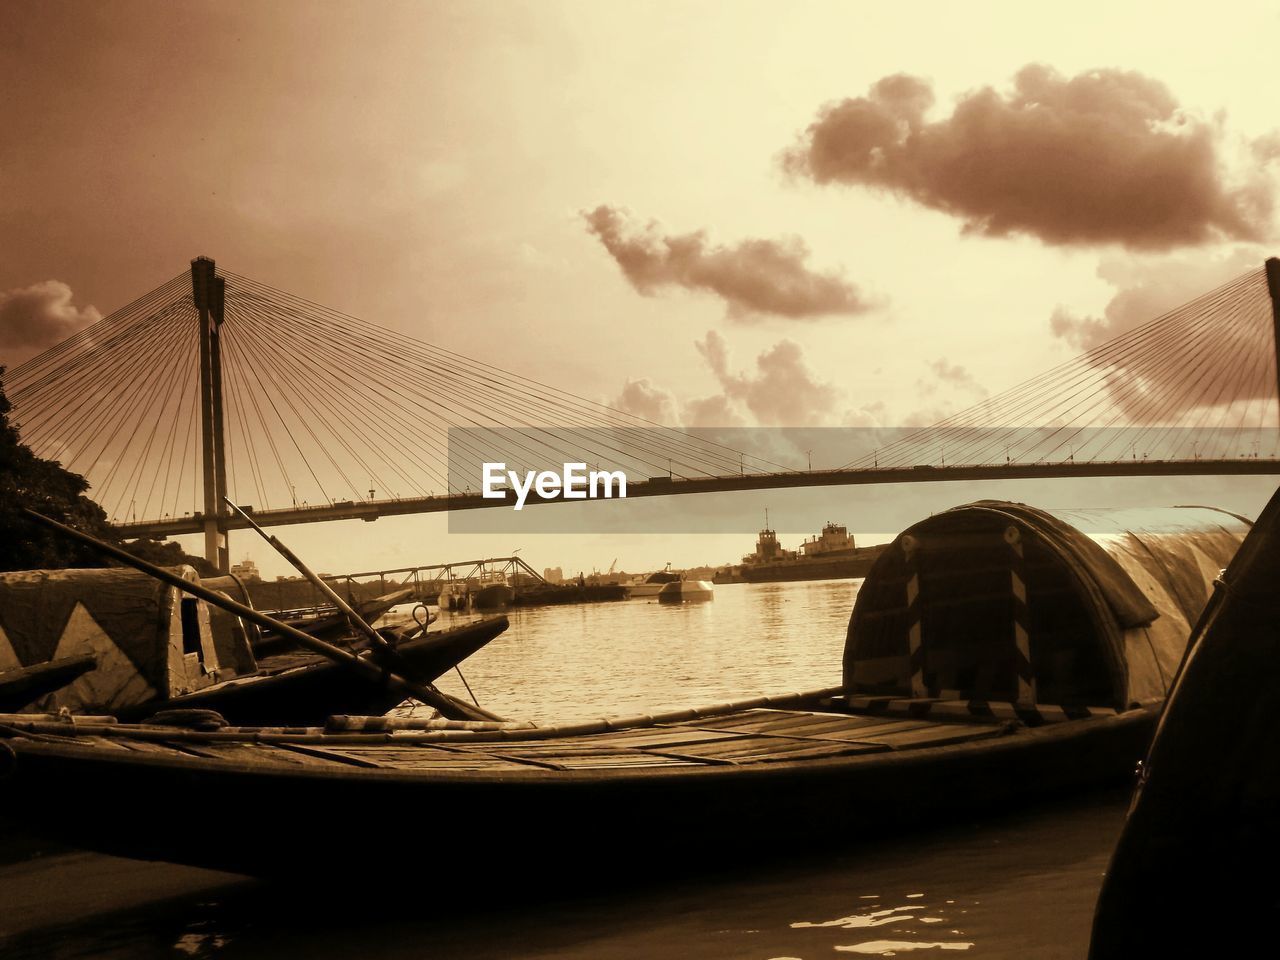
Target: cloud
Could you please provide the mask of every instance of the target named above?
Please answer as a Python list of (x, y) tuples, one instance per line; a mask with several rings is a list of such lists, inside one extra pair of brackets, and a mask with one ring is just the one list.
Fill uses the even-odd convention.
[(939, 358), (928, 366), (930, 377), (917, 379), (916, 395), (933, 397), (946, 384), (948, 397), (931, 399), (925, 406), (894, 418), (882, 400), (851, 407), (847, 391), (812, 372), (800, 345), (786, 338), (757, 355), (753, 369), (735, 369), (727, 342), (718, 332), (710, 331), (694, 345), (721, 388), (718, 394), (684, 400), (646, 378), (627, 381), (619, 395), (609, 405), (665, 425), (704, 428), (753, 426), (798, 428), (923, 426), (937, 421), (954, 412), (958, 396), (965, 393), (986, 397), (988, 393), (964, 367)]
[(875, 401), (856, 408), (850, 408), (845, 411), (841, 420), (841, 426), (864, 428), (877, 428), (884, 427), (888, 420), (888, 410), (883, 401)]
[(732, 400), (724, 394), (718, 394), (691, 400), (684, 405), (684, 425), (693, 428), (740, 427), (746, 425), (746, 419)]
[(677, 402), (671, 393), (656, 386), (647, 377), (636, 380), (627, 380), (620, 394), (608, 403), (612, 407), (653, 422), (665, 425), (678, 423)]
[(798, 237), (775, 240), (751, 238), (732, 246), (713, 245), (704, 230), (678, 235), (665, 233), (656, 221), (638, 226), (625, 210), (603, 205), (591, 211), (581, 211), (589, 232), (598, 238), (636, 291), (648, 297), (656, 294), (660, 289), (673, 286), (716, 294), (726, 302), (728, 318), (746, 323), (767, 316), (807, 320), (833, 314), (855, 315), (869, 310), (875, 305), (839, 272), (814, 272), (806, 266), (810, 251)]
[[(1280, 153), (1280, 141), (1273, 135), (1248, 142), (1228, 141), (1219, 120), (1205, 120), (1181, 108), (1163, 84), (1137, 72), (1099, 68), (1068, 78), (1040, 63), (1021, 68), (1007, 92), (985, 87), (961, 96), (949, 117), (926, 120), (935, 98), (927, 80), (902, 74), (884, 77), (865, 95), (826, 105), (781, 161), (786, 172), (820, 183), (877, 188), (962, 219), (964, 232), (992, 236), (1027, 234), (1053, 245), (1121, 244), (1133, 249), (1165, 249), (1217, 239), (1260, 240), (1268, 233), (1273, 205), (1273, 184), (1267, 167)], [(1237, 145), (1247, 155), (1246, 174), (1234, 175), (1227, 157)]]
[(0, 362), (11, 367), (19, 364), (103, 318), (94, 306), (76, 307), (73, 303), (73, 293), (68, 285), (55, 279), (25, 287), (0, 292)]
[(758, 424), (766, 426), (814, 426), (829, 422), (841, 398), (841, 391), (835, 386), (816, 377), (808, 367), (800, 345), (788, 339), (780, 341), (757, 356), (754, 371), (734, 373), (730, 370), (728, 349), (722, 337), (714, 331), (709, 331), (704, 339), (695, 344), (721, 385), (727, 398), (742, 403), (751, 413)]
[(937, 392), (940, 383), (984, 397), (988, 395), (988, 391), (979, 383), (965, 367), (950, 363), (944, 359), (937, 359), (930, 364), (931, 379), (916, 381), (921, 392), (931, 394)]
[(843, 391), (818, 377), (808, 368), (801, 346), (785, 338), (757, 356), (753, 371), (733, 371), (728, 347), (722, 335), (710, 330), (695, 346), (721, 387), (721, 393), (683, 401), (646, 378), (627, 381), (619, 395), (609, 404), (626, 412), (669, 425), (692, 427), (779, 426), (814, 426), (834, 423)]

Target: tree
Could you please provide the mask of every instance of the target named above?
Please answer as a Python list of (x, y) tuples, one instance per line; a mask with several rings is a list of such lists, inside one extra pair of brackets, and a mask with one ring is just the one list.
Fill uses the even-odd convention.
[(106, 564), (91, 548), (57, 535), (29, 521), (21, 512), (21, 507), (27, 507), (96, 537), (114, 540), (105, 512), (99, 505), (85, 495), (89, 485), (82, 476), (64, 469), (59, 462), (39, 458), (21, 441), (19, 427), (8, 419), (11, 407), (3, 389), (4, 368), (0, 366), (0, 546), (0, 570), (17, 570), (76, 566), (99, 567)]
[(216, 568), (204, 558), (188, 554), (182, 550), (180, 545), (173, 541), (163, 541), (147, 538), (143, 538), (119, 544), (122, 548), (134, 556), (160, 566), (169, 566), (188, 565), (193, 566), (202, 577), (215, 577), (219, 574)]

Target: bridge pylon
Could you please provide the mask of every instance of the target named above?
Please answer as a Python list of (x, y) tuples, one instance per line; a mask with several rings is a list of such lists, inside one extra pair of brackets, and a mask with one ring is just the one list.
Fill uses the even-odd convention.
[(1277, 400), (1280, 405), (1280, 259), (1272, 257), (1265, 260), (1265, 270), (1268, 287), (1272, 302), (1273, 326), (1273, 338), (1276, 362), (1277, 392)]
[(191, 262), (193, 301), (199, 315), (200, 406), (201, 410), (204, 556), (223, 574), (230, 570), (228, 529), (225, 522), (226, 512), (223, 498), (227, 491), (220, 338), (220, 328), (224, 318), (225, 280), (217, 275), (214, 259), (201, 256)]

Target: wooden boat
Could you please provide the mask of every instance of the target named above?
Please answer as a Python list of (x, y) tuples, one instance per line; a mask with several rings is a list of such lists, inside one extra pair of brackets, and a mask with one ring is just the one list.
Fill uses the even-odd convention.
[[(284, 619), (283, 622), (314, 637), (334, 642), (351, 634), (351, 625), (344, 612), (332, 610), (319, 616), (295, 619)], [(354, 609), (368, 623), (374, 623), (394, 607), (409, 600), (413, 595), (413, 590), (404, 589), (381, 596), (353, 604)], [(265, 657), (297, 649), (297, 644), (292, 638), (264, 631), (259, 637), (251, 642), (252, 653), (260, 661)]]
[[(1125, 827), (1108, 869), (1094, 919), (1090, 960), (1149, 956), (1263, 956), (1275, 953), (1270, 928), (1280, 904), (1280, 886), (1270, 868), (1280, 859), (1280, 665), (1280, 493), (1276, 492), (1220, 581), (1193, 634), (1186, 659), (1144, 764)], [(1189, 910), (1189, 896), (1204, 901)]]
[[(613, 863), (678, 863), (687, 858), (785, 850), (886, 825), (1001, 809), (1036, 797), (1127, 777), (1147, 744), (1189, 628), (1182, 608), (1208, 593), (1207, 581), (1235, 550), (1247, 524), (1214, 510), (1192, 509), (1137, 516), (1075, 515), (1107, 533), (1095, 541), (1061, 518), (1015, 504), (983, 502), (931, 517), (901, 535), (870, 572), (851, 618), (841, 687), (657, 715), (538, 728), (528, 724), (333, 718), (324, 727), (197, 730), (18, 715), (0, 718), (0, 813), (54, 839), (112, 853), (263, 874), (343, 870), (380, 871), (429, 858), (445, 863), (540, 862), (606, 854)], [(237, 810), (246, 796), (289, 815), (289, 829), (221, 831), (214, 839), (193, 824), (192, 810)], [(341, 828), (334, 811), (412, 811), (371, 831)], [(422, 830), (421, 811), (464, 816), (475, 829)], [(93, 817), (84, 816), (84, 794), (94, 796)]]
[[(297, 651), (256, 659), (241, 620), (132, 569), (109, 569), (34, 571), (0, 574), (0, 662), (29, 667), (80, 655), (94, 658), (93, 668), (50, 688), (23, 707), (33, 712), (69, 712), (141, 719), (160, 709), (214, 709), (235, 723), (318, 723), (334, 712), (381, 713), (405, 698), (374, 676), (362, 676), (314, 653)], [(389, 630), (400, 660), (397, 669), (421, 672), (417, 682), (430, 682), (507, 629), (508, 619), (499, 616), (416, 637)], [(183, 582), (200, 584), (194, 568), (182, 567), (169, 571)], [(352, 650), (379, 664), (365, 643), (352, 643)]]
[[(747, 843), (753, 855), (823, 838), (873, 822), (991, 808), (1110, 776), (1145, 743), (1145, 716), (1115, 716), (1032, 728), (986, 718), (969, 721), (888, 719), (855, 713), (817, 694), (572, 728), (398, 730), (388, 717), (382, 729), (346, 732), (341, 721), (329, 729), (199, 731), (17, 716), (0, 717), (0, 813), (42, 836), (104, 852), (264, 875), (352, 869), (381, 871), (429, 857), (435, 862), (506, 859), (524, 863), (580, 856), (605, 843), (614, 852), (679, 862), (695, 850), (700, 858)], [(238, 810), (246, 797), (288, 817), (288, 829), (222, 831), (212, 837), (193, 822), (193, 811)], [(334, 828), (338, 812), (385, 811), (392, 821), (378, 838)], [(474, 829), (426, 830), (416, 818), (428, 811), (463, 820)], [(93, 796), (92, 817), (85, 817), (85, 796)], [(816, 811), (838, 811), (836, 823)]]
[[(231, 723), (249, 725), (318, 724), (334, 713), (381, 715), (404, 700), (403, 694), (374, 679), (353, 676), (342, 665), (307, 651), (274, 655), (259, 661), (259, 670), (249, 675), (237, 677), (167, 700), (155, 700), (115, 711), (120, 719), (143, 719), (160, 711), (187, 709), (216, 711)], [(399, 668), (421, 683), (430, 683), (465, 660), (508, 628), (506, 616), (494, 616), (415, 636), (393, 643)], [(364, 647), (362, 656), (382, 663), (381, 655)]]

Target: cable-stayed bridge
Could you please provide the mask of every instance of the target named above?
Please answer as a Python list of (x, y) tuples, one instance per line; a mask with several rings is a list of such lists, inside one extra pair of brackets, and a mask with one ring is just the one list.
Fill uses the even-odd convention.
[(244, 526), (223, 504), (223, 496), (252, 507), (257, 522), (270, 525), (502, 506), (509, 501), (482, 498), (477, 489), (483, 462), (536, 466), (574, 462), (628, 474), (628, 497), (850, 484), (1055, 477), (1280, 474), (1276, 445), (1280, 261), (1274, 260), (1148, 323), (925, 429), (893, 431), (837, 470), (797, 469), (708, 433), (668, 427), (341, 313), (234, 273), (218, 273), (212, 260), (200, 257), (186, 271), (66, 341), (8, 372), (4, 384), (25, 440), (36, 452), (86, 476), (94, 496), (124, 536), (205, 533), (206, 557), (227, 568), (226, 531)]

